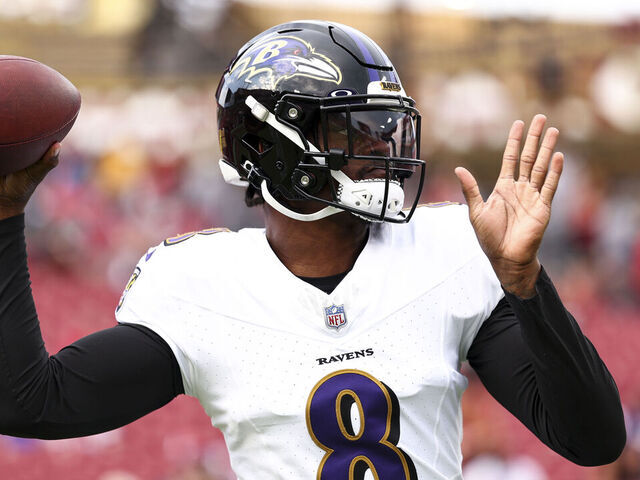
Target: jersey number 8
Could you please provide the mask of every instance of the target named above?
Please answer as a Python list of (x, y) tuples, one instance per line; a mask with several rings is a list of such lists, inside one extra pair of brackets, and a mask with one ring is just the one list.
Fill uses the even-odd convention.
[[(312, 390), (307, 403), (306, 418), (308, 431), (316, 444), (326, 452), (318, 469), (316, 480), (363, 480), (368, 469), (376, 480), (417, 480), (416, 468), (409, 456), (397, 446), (400, 432), (399, 417), (399, 404), (396, 396), (389, 387), (365, 372), (357, 370), (341, 370), (328, 375), (318, 382)], [(353, 428), (351, 412), (355, 405), (358, 411), (359, 429)]]

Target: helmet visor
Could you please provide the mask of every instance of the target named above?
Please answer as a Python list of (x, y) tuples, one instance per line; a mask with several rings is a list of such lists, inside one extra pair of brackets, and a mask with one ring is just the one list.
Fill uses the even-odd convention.
[(332, 149), (342, 149), (351, 157), (363, 156), (370, 157), (403, 158), (417, 159), (415, 116), (410, 112), (391, 110), (363, 110), (361, 111), (340, 111), (327, 113), (324, 139), (325, 151)]

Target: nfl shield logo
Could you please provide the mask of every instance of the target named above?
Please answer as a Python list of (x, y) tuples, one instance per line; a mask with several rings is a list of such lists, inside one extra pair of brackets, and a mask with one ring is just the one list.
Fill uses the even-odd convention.
[(344, 305), (334, 305), (325, 308), (325, 323), (328, 328), (334, 328), (337, 330), (342, 326), (346, 325), (347, 321), (345, 312)]

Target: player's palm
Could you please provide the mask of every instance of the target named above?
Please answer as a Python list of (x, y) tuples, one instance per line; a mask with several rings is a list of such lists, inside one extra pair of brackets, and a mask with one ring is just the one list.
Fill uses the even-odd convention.
[(537, 189), (533, 188), (529, 182), (522, 182), (503, 179), (499, 179), (486, 203), (481, 204), (473, 213), (471, 221), (486, 254), (491, 258), (502, 258), (518, 263), (525, 263), (533, 261), (550, 216), (550, 207), (543, 202)]
[[(546, 119), (543, 115), (537, 115), (533, 120), (521, 155), (520, 146), (524, 128), (523, 122), (517, 121), (512, 126), (506, 146), (500, 175), (493, 191), (485, 203), (482, 198), (475, 179), (466, 169), (459, 167), (456, 171), (469, 207), (470, 220), (483, 250), (490, 260), (499, 277), (503, 270), (510, 270), (505, 275), (514, 271), (523, 270), (537, 262), (537, 252), (550, 218), (551, 204), (562, 170), (563, 156), (560, 152), (553, 153), (558, 137), (558, 129), (548, 128), (540, 147), (539, 143)], [(519, 163), (519, 178), (515, 178), (516, 167)]]

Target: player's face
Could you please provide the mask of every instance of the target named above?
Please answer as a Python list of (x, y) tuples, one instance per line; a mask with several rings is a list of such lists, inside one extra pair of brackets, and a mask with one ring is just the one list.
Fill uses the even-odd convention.
[[(392, 159), (399, 157), (417, 159), (417, 143), (415, 131), (415, 118), (408, 112), (389, 109), (381, 109), (373, 111), (351, 111), (349, 116), (343, 111), (326, 113), (325, 130), (319, 121), (317, 127), (309, 140), (321, 150), (327, 152), (332, 149), (342, 149), (348, 157), (347, 163), (341, 170), (353, 180), (382, 179), (388, 176), (389, 180), (396, 181), (407, 179), (415, 172), (416, 168)], [(324, 207), (322, 203), (312, 200), (303, 200), (290, 204), (285, 201), (289, 207), (301, 213), (313, 213)], [(326, 200), (333, 200), (332, 188), (326, 183), (322, 190), (315, 195)]]
[[(327, 114), (327, 134), (325, 150), (340, 149), (355, 156), (369, 157), (373, 156), (394, 158), (395, 157), (416, 158), (416, 143), (414, 122), (409, 114), (390, 110), (381, 110), (377, 111), (354, 111), (348, 116), (343, 112)], [(354, 180), (362, 180), (368, 178), (384, 178), (386, 173), (384, 160), (364, 159), (349, 159), (348, 164), (343, 170)], [(394, 162), (389, 162), (390, 172), (390, 178), (397, 179), (409, 176), (415, 171), (408, 167), (401, 168)], [(349, 131), (351, 135), (351, 145), (349, 145)]]

